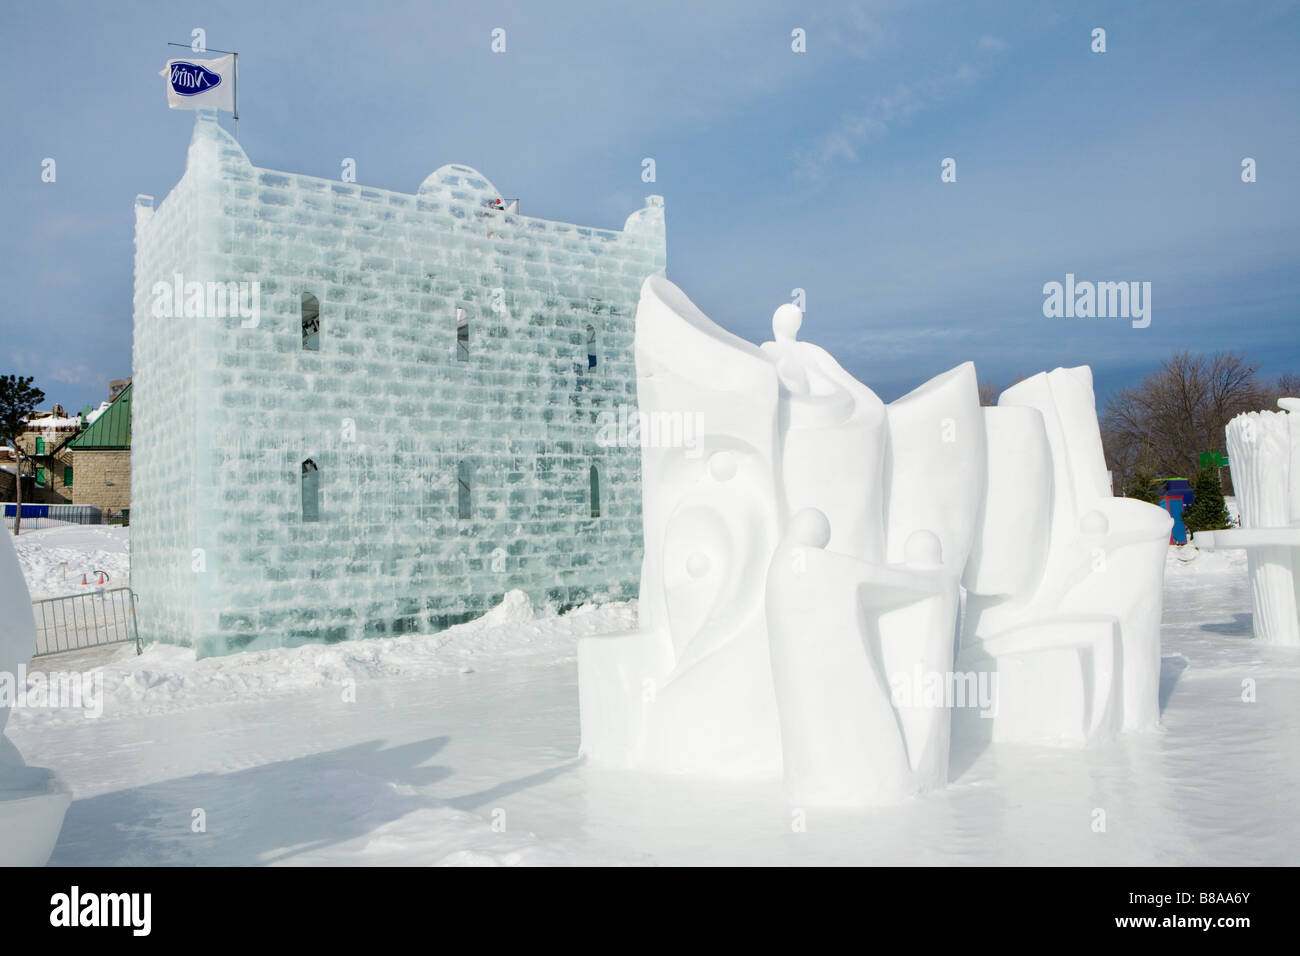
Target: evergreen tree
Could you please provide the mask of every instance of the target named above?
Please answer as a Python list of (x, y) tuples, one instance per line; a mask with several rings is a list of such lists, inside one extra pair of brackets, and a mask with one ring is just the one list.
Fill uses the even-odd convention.
[(16, 504), (14, 530), (15, 535), (20, 534), (22, 509), (22, 489), (23, 463), (27, 456), (23, 452), (19, 439), (26, 427), (26, 420), (38, 404), (44, 400), (44, 392), (32, 385), (32, 377), (5, 375), (0, 377), (0, 445), (7, 444), (13, 447), (15, 458), (15, 496)]
[(1126, 497), (1155, 504), (1158, 500), (1153, 485), (1154, 477), (1150, 471), (1139, 469), (1134, 475), (1124, 492)]
[(1207, 531), (1225, 529), (1229, 527), (1229, 514), (1224, 500), (1218, 468), (1212, 466), (1200, 470), (1194, 486), (1193, 503), (1184, 511), (1183, 520), (1189, 532)]

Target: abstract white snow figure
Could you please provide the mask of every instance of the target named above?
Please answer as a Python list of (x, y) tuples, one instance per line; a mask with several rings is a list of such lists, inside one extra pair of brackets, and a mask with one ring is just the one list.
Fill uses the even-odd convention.
[(1252, 412), (1237, 416), (1226, 427), (1229, 466), (1241, 516), (1241, 528), (1194, 533), (1194, 544), (1201, 549), (1245, 548), (1252, 594), (1254, 630), (1257, 639), (1270, 644), (1300, 646), (1300, 583), (1295, 572), (1300, 563), (1300, 420), (1295, 413), (1300, 410), (1300, 398), (1279, 398), (1280, 412)]
[(0, 866), (42, 866), (47, 862), (56, 842), (72, 795), (52, 771), (27, 765), (15, 745), (3, 735), (11, 702), (18, 693), (19, 668), (28, 665), (36, 647), (36, 631), (30, 596), (9, 534), (0, 529), (0, 623), (0, 679), (8, 690), (0, 699)]
[(982, 740), (1050, 744), (1083, 744), (1105, 739), (1119, 731), (1149, 728), (1157, 723), (1163, 570), (1173, 519), (1156, 505), (1112, 496), (1100, 439), (1090, 370), (1086, 366), (1036, 374), (1003, 392), (996, 407), (983, 409), (988, 448), (986, 488), (975, 545), (963, 578), (968, 595), (957, 669), (995, 675), (995, 715), (960, 708), (953, 713), (957, 733)]
[(645, 552), (640, 593), (641, 628), (636, 633), (588, 638), (579, 643), (582, 752), (593, 760), (622, 767), (725, 778), (784, 777), (787, 793), (797, 804), (858, 805), (891, 800), (946, 783), (950, 721), (947, 701), (898, 703), (891, 688), (914, 674), (951, 674), (960, 574), (973, 541), (984, 473), (984, 441), (973, 365), (964, 364), (887, 407), (820, 348), (797, 341), (800, 311), (785, 305), (773, 316), (774, 341), (758, 348), (716, 326), (668, 280), (652, 276), (643, 284), (635, 331), (640, 413), (702, 415), (703, 430), (691, 447), (644, 447), (642, 471)]

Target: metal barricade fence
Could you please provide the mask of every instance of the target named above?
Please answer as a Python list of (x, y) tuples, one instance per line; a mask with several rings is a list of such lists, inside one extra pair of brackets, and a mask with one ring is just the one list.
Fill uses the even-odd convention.
[(142, 651), (136, 623), (134, 595), (129, 586), (32, 601), (37, 630), (37, 645), (34, 657), (66, 651), (132, 641), (138, 654)]

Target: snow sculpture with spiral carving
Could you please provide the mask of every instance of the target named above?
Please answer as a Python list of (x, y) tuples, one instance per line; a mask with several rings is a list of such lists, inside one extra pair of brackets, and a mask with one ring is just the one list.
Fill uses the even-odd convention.
[[(1169, 518), (1153, 506), (1109, 497), (1088, 369), (1061, 369), (1008, 390), (997, 409), (981, 409), (974, 366), (967, 362), (887, 405), (819, 347), (798, 340), (803, 313), (785, 304), (773, 316), (773, 340), (758, 348), (714, 324), (671, 281), (652, 275), (642, 287), (634, 337), (640, 414), (664, 422), (689, 416), (700, 426), (693, 442), (642, 442), (644, 555), (638, 631), (584, 638), (579, 645), (582, 752), (590, 761), (626, 769), (727, 779), (780, 779), (795, 805), (860, 806), (889, 803), (948, 783), (951, 730), (974, 720), (982, 738), (1076, 744), (1154, 724), (1159, 663), (1160, 586)], [(903, 694), (899, 690), (931, 678), (950, 691), (964, 662), (1007, 685), (985, 709), (959, 694)], [(961, 625), (963, 575), (977, 611)]]

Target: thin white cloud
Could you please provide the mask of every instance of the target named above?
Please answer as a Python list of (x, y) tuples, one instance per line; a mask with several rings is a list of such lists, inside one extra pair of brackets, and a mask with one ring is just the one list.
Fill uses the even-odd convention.
[(813, 13), (808, 22), (810, 50), (823, 45), (832, 52), (838, 52), (859, 60), (871, 60), (894, 39), (894, 30), (886, 23), (885, 12), (893, 13), (890, 4), (860, 2), (844, 5), (832, 15)]
[(887, 135), (893, 125), (911, 116), (940, 105), (960, 91), (977, 83), (982, 75), (978, 68), (962, 63), (948, 73), (913, 84), (900, 83), (890, 92), (878, 96), (863, 109), (847, 115), (809, 149), (795, 152), (796, 177), (805, 180), (817, 180), (836, 164), (856, 162), (865, 146)]

